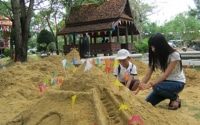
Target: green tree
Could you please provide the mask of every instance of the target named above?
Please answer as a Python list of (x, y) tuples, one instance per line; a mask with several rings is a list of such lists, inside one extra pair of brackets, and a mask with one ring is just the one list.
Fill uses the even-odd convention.
[(196, 9), (190, 9), (189, 15), (190, 13), (190, 15), (195, 17), (200, 20), (200, 0), (193, 0), (196, 6)]
[(49, 42), (48, 49), (52, 54), (54, 54), (52, 53), (56, 50), (55, 43), (56, 42), (51, 42), (50, 44)]
[(45, 30), (45, 29), (41, 31), (38, 36), (37, 41), (37, 42), (40, 46), (38, 49), (39, 51), (44, 50), (46, 51), (47, 50), (47, 46), (52, 42), (55, 42), (55, 38), (52, 34), (52, 33), (47, 30)]

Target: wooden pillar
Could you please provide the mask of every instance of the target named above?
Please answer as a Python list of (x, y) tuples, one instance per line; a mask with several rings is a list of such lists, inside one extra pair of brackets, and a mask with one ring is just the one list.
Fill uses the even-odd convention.
[(131, 29), (131, 42), (132, 44), (134, 40), (133, 39), (133, 29)]
[(96, 33), (94, 33), (94, 44), (96, 44)]
[(76, 37), (74, 33), (73, 35), (73, 45), (75, 45), (76, 39)]
[(126, 24), (126, 35), (125, 36), (126, 44), (128, 44), (128, 28)]
[(67, 45), (67, 39), (66, 35), (62, 35), (64, 36), (64, 45)]
[(112, 40), (112, 34), (109, 30), (109, 42), (113, 41)]
[(119, 43), (119, 37), (120, 35), (119, 30), (119, 26), (117, 26), (117, 43)]
[(90, 35), (90, 44), (93, 44), (92, 37), (92, 35)]

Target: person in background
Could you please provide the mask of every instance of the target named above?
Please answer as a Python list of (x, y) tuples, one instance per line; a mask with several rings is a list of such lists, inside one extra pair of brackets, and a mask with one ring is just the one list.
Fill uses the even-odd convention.
[[(143, 90), (148, 89), (152, 87), (152, 91), (149, 94), (146, 99), (146, 101), (151, 103), (154, 106), (162, 101), (166, 99), (169, 99), (170, 101), (168, 105), (168, 109), (173, 110), (175, 110), (181, 107), (181, 100), (178, 95), (178, 93), (182, 91), (184, 87), (186, 80), (183, 70), (182, 65), (181, 57), (180, 53), (171, 47), (167, 42), (165, 38), (161, 33), (158, 33), (151, 36), (148, 41), (149, 51), (149, 62), (148, 66), (149, 66), (147, 73), (141, 81), (140, 85), (138, 87), (139, 90)], [(161, 76), (157, 77), (157, 79), (150, 81), (149, 81), (151, 77), (152, 73), (157, 69), (161, 69), (162, 73)]]
[(136, 66), (132, 63), (130, 61), (130, 55), (129, 51), (125, 49), (122, 49), (118, 51), (116, 59), (119, 61), (119, 66), (114, 69), (114, 74), (118, 79), (121, 83), (131, 90), (134, 91), (136, 90), (138, 86), (140, 81), (138, 79), (134, 79), (134, 76), (137, 75), (137, 71)]

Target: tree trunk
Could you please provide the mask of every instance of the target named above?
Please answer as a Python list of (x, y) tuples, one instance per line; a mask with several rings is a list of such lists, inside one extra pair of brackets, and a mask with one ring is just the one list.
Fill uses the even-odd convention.
[(34, 0), (30, 0), (28, 9), (27, 7), (26, 9), (26, 5), (25, 0), (18, 0), (20, 1), (15, 0), (11, 0), (12, 9), (13, 13), (15, 30), (15, 61), (19, 61), (23, 62), (27, 61), (27, 46), (29, 37), (30, 27), (30, 23), (32, 15), (33, 10)]

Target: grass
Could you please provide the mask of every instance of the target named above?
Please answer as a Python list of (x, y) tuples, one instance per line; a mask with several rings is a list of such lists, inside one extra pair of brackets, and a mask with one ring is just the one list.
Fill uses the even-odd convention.
[(200, 66), (194, 68), (199, 71), (200, 71)]
[(200, 108), (195, 106), (190, 106), (189, 109), (190, 110), (195, 112), (195, 114), (193, 115), (196, 119), (200, 119)]
[[(7, 67), (12, 66), (14, 63), (13, 59), (12, 61), (10, 57), (8, 57), (0, 59), (0, 62), (2, 66)], [(30, 54), (32, 55), (28, 55), (28, 59), (32, 60), (30, 61), (35, 61), (39, 60), (39, 56), (35, 54)]]

